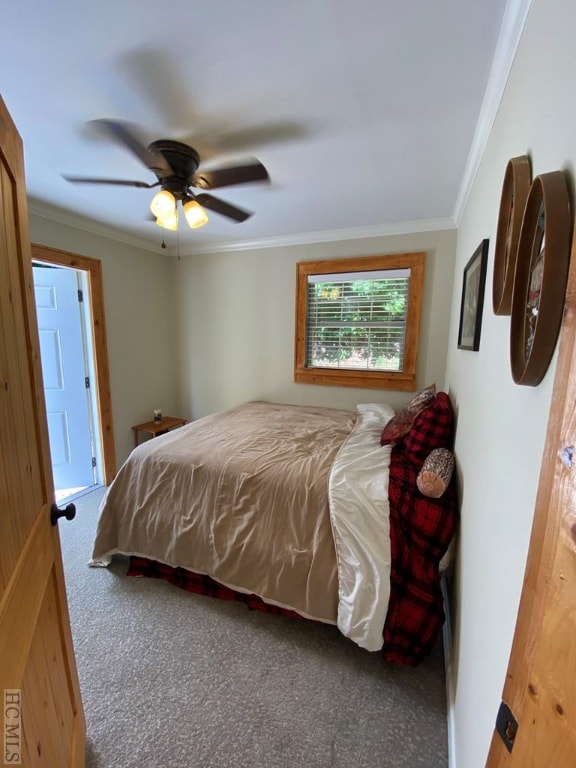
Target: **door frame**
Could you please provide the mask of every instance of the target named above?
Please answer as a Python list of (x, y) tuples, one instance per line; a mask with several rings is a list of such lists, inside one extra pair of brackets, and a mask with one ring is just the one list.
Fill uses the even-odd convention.
[(95, 390), (98, 407), (97, 424), (102, 455), (102, 477), (104, 485), (110, 485), (116, 473), (116, 463), (109, 369), (104, 308), (102, 269), (101, 260), (38, 244), (31, 243), (32, 261), (39, 261), (62, 267), (72, 268), (86, 273), (88, 285), (88, 299), (90, 306), (91, 329), (96, 379)]
[[(549, 732), (549, 738), (564, 736), (564, 749), (574, 749), (574, 726), (576, 715), (571, 707), (567, 717), (560, 703), (550, 709), (552, 716), (547, 719), (541, 710), (546, 708), (544, 692), (537, 691), (531, 683), (533, 663), (542, 639), (541, 632), (549, 610), (554, 611), (558, 605), (556, 597), (567, 577), (559, 569), (558, 552), (565, 549), (574, 554), (576, 533), (576, 513), (572, 474), (576, 465), (576, 236), (572, 239), (571, 256), (549, 415), (523, 586), (502, 698), (518, 721), (518, 737), (515, 751), (508, 752), (500, 735), (494, 730), (487, 760), (487, 768), (522, 765), (527, 753), (536, 761), (536, 745), (542, 745), (543, 734), (550, 725), (557, 729)], [(576, 661), (576, 654), (571, 644), (569, 655), (564, 659), (568, 676)], [(573, 626), (566, 623), (557, 636), (563, 639), (568, 638)], [(576, 595), (569, 591), (572, 610), (576, 605)], [(572, 590), (573, 581), (565, 581)]]

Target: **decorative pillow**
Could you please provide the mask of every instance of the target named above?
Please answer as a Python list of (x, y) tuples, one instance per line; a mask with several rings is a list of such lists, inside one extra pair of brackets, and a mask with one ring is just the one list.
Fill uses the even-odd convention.
[(445, 448), (439, 448), (433, 450), (427, 457), (416, 479), (416, 483), (419, 490), (423, 495), (433, 498), (440, 498), (444, 493), (450, 482), (454, 468), (455, 461), (453, 453)]
[(417, 415), (412, 427), (403, 440), (405, 456), (421, 466), (430, 452), (438, 448), (446, 448), (451, 450), (453, 442), (454, 417), (451, 403), (447, 393), (439, 392), (434, 400)]
[(386, 424), (382, 432), (380, 444), (385, 445), (392, 443), (400, 439), (410, 431), (417, 416), (436, 396), (436, 389), (434, 383), (418, 393), (403, 407), (401, 411)]

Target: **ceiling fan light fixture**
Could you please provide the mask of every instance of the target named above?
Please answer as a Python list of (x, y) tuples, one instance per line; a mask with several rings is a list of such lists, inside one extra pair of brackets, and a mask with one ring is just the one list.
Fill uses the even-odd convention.
[(158, 216), (155, 223), (165, 229), (172, 231), (176, 231), (178, 228), (178, 214), (175, 206), (171, 213), (165, 217)]
[(176, 213), (176, 201), (174, 196), (168, 190), (162, 189), (155, 194), (150, 205), (150, 209), (154, 216), (165, 221), (171, 219)]
[(184, 213), (189, 226), (192, 228), (198, 228), (205, 225), (208, 221), (208, 217), (203, 207), (194, 199), (188, 199), (183, 205)]

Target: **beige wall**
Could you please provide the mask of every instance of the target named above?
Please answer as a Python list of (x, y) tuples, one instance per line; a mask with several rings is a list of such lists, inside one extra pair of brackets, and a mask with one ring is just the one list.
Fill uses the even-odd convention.
[(301, 384), (293, 382), (296, 263), (305, 260), (425, 250), (427, 254), (424, 300), (418, 368), (418, 386), (424, 386), (435, 381), (440, 388), (444, 383), (447, 343), (454, 268), (456, 233), (449, 230), (361, 240), (189, 256), (172, 265), (178, 310), (180, 377), (179, 406), (181, 411), (198, 417), (233, 406), (245, 400), (260, 399), (348, 408), (359, 402), (390, 402), (395, 408), (411, 397), (409, 393)]
[(178, 360), (175, 345), (175, 315), (171, 284), (170, 259), (164, 255), (158, 255), (37, 216), (30, 215), (30, 241), (99, 259), (102, 263), (113, 416), (117, 465), (124, 461), (133, 446), (132, 425), (151, 419), (153, 408), (162, 408), (166, 414), (176, 413), (177, 366)]
[(576, 7), (572, 0), (534, 0), (494, 127), (459, 227), (456, 273), (460, 282), (463, 266), (483, 237), (490, 237), (490, 252), (480, 351), (475, 353), (456, 350), (460, 296), (454, 291), (447, 374), (447, 382), (458, 409), (456, 452), (462, 487), (461, 530), (455, 594), (454, 658), (451, 674), (451, 699), (455, 746), (453, 765), (462, 768), (480, 768), (484, 766), (506, 672), (525, 564), (554, 373), (554, 362), (543, 382), (536, 388), (514, 385), (509, 366), (509, 317), (495, 316), (492, 311), (492, 282), (494, 249), (500, 194), (506, 164), (512, 156), (530, 153), (534, 174), (565, 168), (572, 187), (574, 178), (576, 110), (572, 96), (572, 79), (576, 66), (574, 38)]

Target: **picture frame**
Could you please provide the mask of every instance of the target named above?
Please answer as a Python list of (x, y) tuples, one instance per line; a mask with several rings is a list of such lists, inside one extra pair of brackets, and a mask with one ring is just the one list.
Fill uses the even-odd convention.
[(487, 267), (489, 240), (484, 238), (464, 268), (458, 337), (458, 349), (473, 351), (479, 351), (479, 349)]

